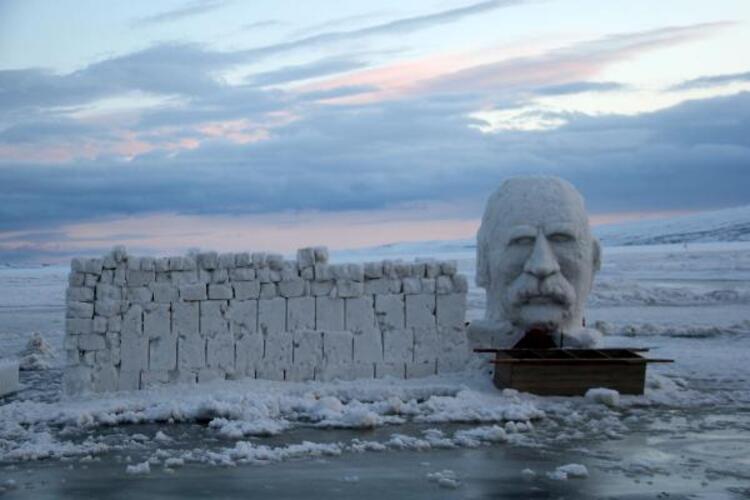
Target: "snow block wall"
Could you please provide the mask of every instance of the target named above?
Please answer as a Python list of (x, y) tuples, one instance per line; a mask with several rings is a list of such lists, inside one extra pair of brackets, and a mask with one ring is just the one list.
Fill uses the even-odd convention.
[(103, 258), (73, 259), (67, 292), (64, 389), (71, 394), (147, 388), (154, 385), (244, 377), (296, 381), (385, 377), (412, 378), (461, 369), (469, 356), (465, 328), (467, 279), (456, 272), (456, 262), (416, 261), (385, 261), (362, 264), (329, 264), (326, 248), (299, 249), (296, 261), (285, 260), (280, 255), (256, 253), (219, 254), (211, 252), (191, 256), (164, 258), (132, 257), (119, 248)]

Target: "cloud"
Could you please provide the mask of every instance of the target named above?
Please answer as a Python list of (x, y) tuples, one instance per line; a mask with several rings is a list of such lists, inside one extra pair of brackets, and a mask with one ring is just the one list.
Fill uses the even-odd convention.
[(538, 95), (548, 96), (561, 95), (566, 95), (590, 92), (606, 92), (626, 90), (630, 87), (626, 85), (615, 82), (595, 82), (581, 81), (579, 82), (571, 82), (553, 85), (547, 85), (536, 88), (533, 92)]
[(341, 17), (329, 20), (324, 22), (311, 25), (296, 30), (290, 35), (293, 38), (305, 37), (317, 32), (325, 31), (342, 26), (346, 26), (354, 24), (359, 24), (364, 21), (371, 21), (376, 18), (384, 16), (386, 13), (382, 11), (354, 15)]
[(0, 131), (0, 144), (36, 144), (59, 140), (63, 141), (73, 136), (85, 135), (90, 138), (97, 139), (114, 138), (110, 131), (94, 125), (83, 123), (79, 121), (62, 117), (54, 119), (41, 120), (12, 125)]
[(277, 129), (269, 140), (241, 145), (222, 140), (205, 141), (200, 148), (175, 154), (155, 152), (124, 162), (99, 160), (95, 162), (80, 161), (63, 169), (55, 165), (24, 166), (5, 163), (0, 170), (0, 229), (5, 230), (50, 226), (72, 221), (164, 212), (187, 214), (257, 214), (293, 210), (343, 211), (348, 210), (374, 210), (414, 203), (451, 203), (459, 211), (479, 213), (481, 202), (503, 178), (513, 174), (540, 173), (560, 175), (573, 181), (585, 194), (592, 212), (707, 208), (749, 203), (750, 165), (750, 92), (731, 96), (689, 102), (664, 110), (634, 117), (566, 115), (567, 125), (551, 131), (483, 134), (467, 125), (476, 123), (466, 116), (468, 100), (428, 98), (360, 106), (322, 106), (300, 119)]
[(479, 91), (490, 92), (500, 90), (521, 90), (531, 87), (540, 87), (548, 85), (550, 81), (565, 83), (575, 82), (595, 76), (607, 65), (625, 60), (646, 51), (672, 46), (711, 35), (733, 24), (726, 22), (716, 22), (663, 28), (652, 30), (608, 36), (545, 53), (535, 57), (523, 57), (475, 66), (432, 78), (419, 83), (416, 87), (419, 91), (449, 92), (458, 90), (463, 91)]
[(196, 96), (213, 91), (221, 85), (213, 77), (213, 73), (244, 61), (244, 57), (234, 53), (225, 53), (205, 50), (196, 45), (184, 44), (162, 44), (140, 51), (104, 60), (69, 74), (60, 75), (42, 69), (0, 70), (0, 87), (3, 91), (0, 95), (0, 116), (17, 116), (43, 109), (51, 109), (69, 106), (80, 106), (100, 99), (122, 95), (136, 91), (152, 94)]
[(264, 20), (248, 23), (241, 26), (240, 29), (246, 31), (250, 31), (263, 28), (267, 28), (284, 25), (282, 21), (274, 19), (270, 19), (268, 20)]
[[(222, 130), (228, 142), (254, 142), (271, 139), (282, 123), (321, 115), (320, 106), (332, 105), (332, 121), (345, 102), (376, 103), (381, 100), (388, 111), (416, 109), (407, 100), (421, 101), (415, 112), (426, 116), (425, 103), (452, 103), (459, 108), (461, 126), (476, 124), (464, 116), (493, 104), (497, 106), (519, 106), (537, 96), (582, 91), (604, 91), (617, 88), (615, 83), (587, 81), (606, 65), (629, 57), (638, 52), (705, 36), (725, 26), (720, 24), (679, 27), (617, 35), (574, 45), (537, 56), (513, 59), (453, 72), (446, 65), (426, 63), (427, 75), (440, 75), (418, 79), (419, 69), (410, 64), (357, 71), (367, 65), (368, 52), (326, 58), (255, 74), (247, 84), (230, 85), (216, 75), (252, 58), (247, 51), (221, 52), (190, 44), (161, 44), (140, 51), (106, 59), (64, 76), (38, 69), (0, 70), (0, 156), (29, 163), (48, 161), (68, 162), (76, 158), (102, 159), (140, 155), (151, 158), (221, 140)], [(135, 102), (141, 94), (160, 97), (160, 101), (137, 110), (95, 119), (74, 118), (72, 113), (101, 100), (123, 96)], [(438, 19), (453, 18), (508, 3), (486, 2), (453, 11), (442, 11)], [(321, 84), (282, 90), (272, 86), (332, 75), (348, 71), (349, 75), (329, 77)], [(404, 92), (398, 85), (399, 78), (411, 85)], [(407, 23), (410, 29), (427, 21)], [(365, 115), (379, 109), (363, 107)], [(381, 81), (376, 74), (391, 75)], [(551, 117), (553, 124), (561, 120)]]
[(679, 84), (673, 86), (668, 89), (674, 91), (689, 90), (699, 88), (705, 88), (725, 85), (733, 83), (750, 82), (750, 72), (740, 73), (705, 76), (685, 81)]
[(216, 10), (225, 6), (227, 2), (223, 0), (195, 0), (187, 3), (181, 7), (161, 12), (156, 14), (135, 19), (132, 23), (133, 26), (141, 27), (177, 21), (190, 17), (201, 15), (208, 12)]
[(607, 66), (624, 61), (646, 52), (683, 43), (713, 35), (732, 24), (723, 22), (664, 28), (606, 36), (533, 55), (503, 59), (481, 64), (472, 64), (468, 55), (435, 57), (397, 63), (359, 71), (310, 84), (306, 90), (315, 90), (356, 85), (374, 85), (380, 90), (366, 96), (345, 100), (349, 103), (405, 99), (420, 95), (451, 94), (473, 94), (481, 97), (483, 110), (493, 100), (503, 105), (531, 99), (546, 92), (565, 92), (621, 90), (626, 88), (613, 82), (592, 82)]
[[(60, 75), (41, 68), (31, 68), (19, 70), (0, 70), (0, 122), (42, 109), (69, 106), (80, 106), (101, 99), (120, 95), (135, 91), (161, 95), (178, 95), (192, 97), (214, 92), (222, 84), (216, 80), (216, 74), (240, 64), (257, 61), (270, 56), (315, 46), (356, 40), (373, 36), (410, 33), (437, 25), (455, 22), (471, 16), (522, 3), (529, 0), (491, 0), (425, 15), (409, 17), (350, 31), (327, 32), (291, 41), (236, 51), (214, 51), (194, 44), (164, 43), (136, 52), (103, 60), (71, 73)], [(224, 2), (190, 3), (182, 8), (152, 16), (159, 22), (197, 14), (220, 7)]]
[(435, 13), (398, 19), (357, 29), (325, 32), (284, 42), (248, 49), (242, 52), (248, 57), (260, 58), (299, 49), (309, 49), (316, 46), (347, 42), (378, 36), (413, 33), (418, 31), (436, 26), (453, 23), (469, 17), (500, 9), (527, 3), (530, 0), (488, 0), (458, 8), (441, 11)]
[(345, 57), (331, 57), (322, 59), (308, 63), (283, 67), (271, 71), (256, 73), (250, 77), (248, 83), (257, 86), (264, 86), (275, 85), (303, 80), (345, 72), (361, 68), (366, 67), (367, 63), (361, 60), (349, 56)]
[(297, 95), (297, 99), (301, 101), (315, 101), (337, 99), (365, 94), (368, 94), (379, 91), (378, 87), (371, 85), (352, 85), (348, 86), (335, 87), (327, 89), (314, 91), (304, 92)]

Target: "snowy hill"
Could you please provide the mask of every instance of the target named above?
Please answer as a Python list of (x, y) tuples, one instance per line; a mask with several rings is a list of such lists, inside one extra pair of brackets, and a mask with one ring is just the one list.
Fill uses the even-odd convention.
[(708, 242), (727, 242), (750, 241), (750, 206), (743, 206), (734, 208), (700, 213), (684, 216), (662, 219), (647, 220), (618, 224), (605, 225), (594, 228), (594, 232), (604, 246), (618, 246)]
[[(663, 219), (644, 220), (617, 224), (611, 224), (594, 227), (593, 231), (604, 246), (623, 246), (685, 243), (732, 242), (750, 241), (750, 205), (739, 207)], [(402, 242), (367, 248), (332, 251), (336, 261), (358, 261), (371, 259), (408, 258), (428, 255), (446, 258), (460, 258), (473, 255), (476, 245), (474, 238), (455, 240), (407, 242)]]

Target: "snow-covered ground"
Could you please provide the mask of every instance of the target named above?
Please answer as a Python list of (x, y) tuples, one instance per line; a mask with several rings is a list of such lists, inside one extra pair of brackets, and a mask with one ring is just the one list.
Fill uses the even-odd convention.
[[(43, 368), (22, 373), (27, 389), (0, 402), (0, 490), (8, 497), (52, 498), (109, 495), (119, 487), (133, 496), (230, 496), (285, 497), (306, 494), (336, 498), (397, 496), (418, 498), (499, 496), (593, 498), (655, 496), (662, 492), (699, 498), (739, 498), (750, 496), (750, 250), (747, 242), (612, 247), (604, 248), (604, 264), (589, 302), (588, 322), (605, 331), (607, 346), (650, 346), (652, 356), (675, 358), (676, 364), (650, 366), (646, 395), (637, 397), (599, 392), (588, 398), (543, 398), (494, 389), (480, 360), (463, 374), (408, 381), (388, 380), (299, 384), (241, 380), (181, 390), (173, 388), (84, 399), (62, 399), (59, 393), (64, 292), (67, 268), (0, 269), (0, 353), (20, 353), (36, 330), (58, 354), (38, 353), (30, 367)], [(335, 260), (367, 260), (377, 257), (450, 256), (459, 260), (459, 271), (474, 277), (473, 246), (460, 242), (451, 244), (391, 246), (363, 251), (337, 253)], [(481, 316), (484, 294), (472, 287), (469, 294), (469, 319)], [(36, 337), (36, 350), (47, 350)]]

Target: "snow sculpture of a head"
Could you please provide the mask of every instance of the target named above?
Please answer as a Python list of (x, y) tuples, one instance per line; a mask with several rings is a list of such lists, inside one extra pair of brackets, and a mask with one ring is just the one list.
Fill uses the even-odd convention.
[(480, 287), (485, 288), (487, 300), (485, 323), (490, 324), (510, 323), (517, 331), (543, 330), (551, 332), (566, 332), (582, 327), (584, 303), (592, 287), (595, 272), (600, 269), (600, 249), (598, 241), (592, 236), (582, 197), (570, 183), (555, 177), (525, 176), (508, 179), (492, 194), (487, 203), (478, 234), (476, 283)]

